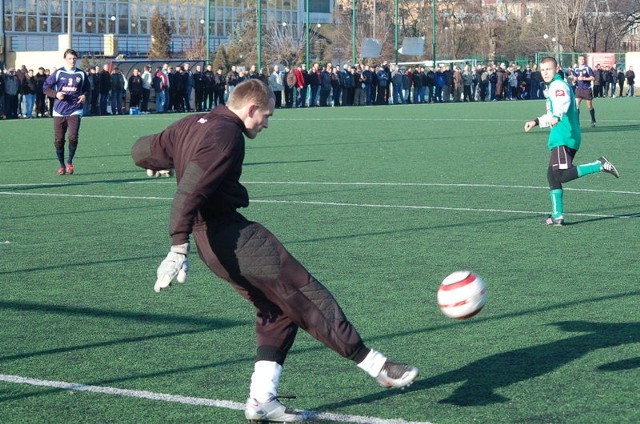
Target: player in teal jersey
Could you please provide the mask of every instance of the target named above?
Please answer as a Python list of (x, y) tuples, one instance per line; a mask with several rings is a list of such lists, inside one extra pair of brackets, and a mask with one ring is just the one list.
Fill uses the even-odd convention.
[(524, 126), (524, 131), (529, 132), (535, 125), (542, 128), (551, 127), (547, 145), (551, 155), (547, 175), (549, 184), (552, 213), (543, 223), (549, 225), (562, 226), (564, 222), (563, 207), (563, 191), (562, 184), (592, 173), (604, 172), (609, 173), (618, 178), (619, 174), (615, 166), (603, 156), (593, 162), (577, 166), (573, 166), (573, 160), (581, 145), (581, 133), (576, 105), (572, 89), (562, 77), (557, 74), (558, 66), (556, 60), (552, 57), (546, 57), (541, 61), (540, 70), (546, 86), (547, 96), (546, 106), (547, 112), (535, 120), (527, 121)]

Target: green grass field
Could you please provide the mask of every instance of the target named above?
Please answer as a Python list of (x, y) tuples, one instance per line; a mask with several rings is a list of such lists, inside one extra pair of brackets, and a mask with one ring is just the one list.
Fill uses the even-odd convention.
[[(248, 143), (243, 179), (253, 200), (245, 215), (266, 225), (334, 294), (367, 343), (395, 359), (411, 362), (422, 370), (419, 379), (407, 391), (387, 390), (305, 333), (300, 333), (286, 364), (280, 392), (298, 396), (286, 404), (320, 413), (318, 422), (363, 423), (639, 423), (640, 337), (638, 242), (640, 223), (639, 109), (636, 98), (595, 100), (599, 127), (590, 129), (583, 105), (583, 146), (575, 161), (585, 164), (604, 154), (619, 167), (621, 179), (605, 174), (590, 175), (565, 185), (565, 228), (540, 225), (548, 210), (546, 130), (523, 131), (524, 122), (543, 113), (543, 101), (277, 111), (264, 133)], [(180, 115), (85, 117), (73, 176), (57, 177), (51, 120), (1, 121), (0, 230), (0, 423), (241, 423), (254, 358), (253, 309), (224, 282), (215, 278), (193, 253), (189, 282), (157, 295), (152, 291), (156, 268), (169, 249), (168, 217), (175, 179), (151, 179), (131, 162), (129, 149), (139, 136), (161, 130)], [(436, 305), (436, 289), (447, 273), (468, 268), (483, 276), (490, 296), (484, 311), (463, 322), (443, 317)]]

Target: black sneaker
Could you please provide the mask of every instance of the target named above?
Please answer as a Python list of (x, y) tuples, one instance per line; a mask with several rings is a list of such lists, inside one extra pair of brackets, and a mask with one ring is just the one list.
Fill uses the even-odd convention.
[(416, 368), (407, 364), (393, 362), (388, 359), (384, 364), (379, 374), (376, 378), (379, 384), (388, 388), (402, 388), (410, 385), (419, 374), (419, 370)]
[(602, 165), (602, 171), (613, 175), (617, 178), (619, 178), (619, 173), (616, 167), (607, 159), (603, 156), (598, 159), (598, 160)]
[(597, 124), (595, 123), (597, 122), (593, 121), (591, 123), (591, 127), (594, 128), (595, 128)]
[(553, 218), (550, 214), (542, 223), (546, 225), (557, 226), (562, 226), (564, 225), (564, 221), (563, 217), (555, 218)]

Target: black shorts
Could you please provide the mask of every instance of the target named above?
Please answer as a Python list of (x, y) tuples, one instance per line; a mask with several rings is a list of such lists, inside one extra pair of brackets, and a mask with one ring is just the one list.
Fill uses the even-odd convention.
[(585, 100), (592, 100), (593, 98), (593, 93), (591, 88), (576, 88), (575, 93), (575, 97), (578, 98)]
[(573, 164), (572, 163), (574, 157), (577, 151), (566, 146), (559, 146), (554, 148), (551, 152), (549, 167), (554, 170), (564, 170), (572, 168)]

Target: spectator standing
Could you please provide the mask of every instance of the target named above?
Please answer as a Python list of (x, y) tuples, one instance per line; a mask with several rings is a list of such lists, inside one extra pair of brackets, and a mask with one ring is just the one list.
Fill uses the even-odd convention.
[(389, 77), (387, 73), (383, 67), (379, 66), (376, 71), (376, 74), (378, 83), (376, 97), (376, 104), (380, 105), (385, 104), (387, 87), (389, 84)]
[(157, 67), (154, 75), (152, 81), (155, 97), (155, 109), (156, 113), (164, 113), (166, 110), (166, 91), (168, 84), (168, 79), (166, 75), (163, 71), (161, 67)]
[(283, 80), (282, 75), (279, 68), (279, 65), (274, 65), (273, 70), (269, 77), (269, 85), (274, 93), (275, 97), (275, 106), (278, 110), (282, 105), (282, 92), (284, 87), (283, 84)]
[[(55, 98), (52, 112), (54, 128), (54, 145), (59, 163), (58, 175), (74, 174), (73, 160), (78, 146), (79, 132), (83, 110), (83, 104), (86, 100), (89, 89), (89, 82), (85, 72), (76, 67), (78, 54), (73, 49), (67, 49), (64, 53), (65, 66), (51, 73), (44, 84), (44, 90), (47, 96)], [(65, 137), (68, 133), (69, 146), (67, 159), (65, 164)]]
[(205, 111), (211, 111), (214, 105), (215, 81), (215, 74), (213, 71), (212, 65), (208, 64), (203, 74), (204, 76), (205, 92), (204, 96), (203, 105)]
[(124, 76), (121, 72), (119, 67), (115, 66), (110, 77), (111, 105), (111, 111), (112, 115), (123, 115), (123, 104), (122, 100), (125, 95), (126, 91), (126, 81)]
[(366, 101), (364, 91), (364, 84), (362, 80), (362, 69), (360, 63), (352, 68), (352, 73), (354, 84), (354, 89), (353, 106), (362, 106), (366, 105)]
[[(328, 107), (328, 102), (332, 87), (331, 82), (331, 75), (326, 66), (322, 66), (320, 69), (319, 76), (320, 85), (319, 86), (319, 106), (324, 107)], [(276, 106), (277, 104), (277, 92), (276, 94)]]
[(5, 95), (4, 84), (4, 76), (1, 70), (0, 73), (0, 119), (6, 119), (6, 117), (4, 114), (4, 99)]
[(351, 106), (353, 105), (355, 90), (355, 83), (351, 69), (351, 68), (348, 64), (344, 64), (343, 69), (341, 73), (342, 77), (342, 87), (341, 91), (342, 95), (341, 104), (343, 106)]
[(453, 91), (452, 89), (453, 97), (453, 102), (460, 102), (463, 92), (463, 82), (462, 73), (459, 67), (455, 65), (453, 72)]
[(626, 73), (625, 75), (627, 86), (627, 91), (626, 96), (629, 97), (633, 97), (635, 94), (635, 73), (633, 70), (633, 66), (629, 66), (629, 68)]
[(602, 76), (602, 92), (600, 96), (601, 97), (609, 97), (609, 92), (611, 88), (611, 69), (609, 69), (609, 65), (605, 65), (601, 72)]
[(292, 108), (294, 103), (296, 88), (297, 79), (294, 70), (289, 67), (290, 66), (285, 66), (285, 72), (283, 77), (285, 98), (285, 106), (288, 108)]
[(299, 64), (295, 71), (296, 79), (296, 85), (298, 92), (298, 96), (296, 102), (296, 107), (303, 108), (306, 106), (307, 88), (307, 79), (306, 64)]
[(108, 64), (104, 64), (101, 72), (100, 73), (100, 115), (109, 115), (107, 108), (109, 102), (111, 87), (111, 75)]
[(46, 103), (46, 96), (43, 90), (44, 83), (46, 80), (45, 69), (41, 66), (35, 76), (36, 82), (36, 111), (37, 117), (43, 117), (47, 114)]
[(320, 71), (318, 63), (314, 63), (311, 69), (308, 74), (308, 88), (310, 91), (309, 107), (314, 107), (318, 106), (318, 101), (320, 86)]
[(403, 81), (402, 83), (403, 75), (399, 68), (399, 66), (394, 64), (392, 67), (391, 79), (392, 89), (392, 101), (394, 105), (401, 104), (402, 102), (402, 91)]
[(100, 95), (100, 76), (99, 74), (100, 68), (96, 66), (95, 68), (90, 68), (88, 76), (89, 81), (90, 85), (90, 98), (88, 102), (89, 104), (89, 115), (100, 115), (99, 103)]
[(465, 65), (463, 69), (462, 76), (463, 94), (464, 98), (464, 102), (474, 102), (474, 95), (472, 94), (473, 74), (469, 65)]
[(609, 72), (610, 74), (609, 78), (610, 80), (610, 88), (609, 97), (613, 98), (617, 97), (615, 96), (617, 81), (617, 70), (615, 64), (610, 68)]
[(333, 106), (337, 107), (341, 106), (342, 95), (343, 75), (341, 71), (340, 65), (335, 65), (331, 71), (331, 86), (333, 102)]
[(25, 105), (24, 108), (24, 117), (30, 119), (33, 117), (33, 113), (35, 101), (35, 95), (37, 87), (37, 82), (34, 76), (34, 73), (32, 69), (29, 69), (23, 80), (22, 85), (21, 91), (23, 95)]
[(435, 79), (435, 73), (433, 68), (429, 68), (425, 74), (426, 99), (427, 103), (434, 103), (435, 99), (434, 95), (436, 82)]
[(231, 70), (227, 73), (226, 78), (226, 89), (228, 93), (228, 95), (230, 95), (235, 87), (239, 82), (239, 74), (235, 65), (232, 65)]
[(195, 71), (192, 76), (194, 85), (193, 87), (195, 99), (195, 106), (196, 112), (203, 112), (206, 108), (205, 104), (206, 86), (206, 78), (202, 70), (201, 65), (196, 65)]
[(225, 105), (225, 93), (227, 89), (226, 86), (226, 79), (223, 74), (223, 70), (220, 66), (216, 72), (214, 80), (215, 84), (214, 93), (214, 98), (215, 106)]
[(149, 100), (152, 87), (152, 83), (153, 77), (151, 73), (151, 66), (145, 64), (144, 70), (141, 76), (142, 80), (142, 98), (140, 108), (141, 113), (145, 114), (149, 112), (148, 109)]
[(593, 72), (594, 79), (593, 80), (593, 97), (602, 97), (602, 70), (600, 64), (596, 64), (596, 66)]
[(12, 66), (4, 76), (4, 99), (5, 117), (8, 119), (14, 119), (18, 118), (18, 104), (20, 88), (20, 83), (16, 75), (16, 70)]
[(143, 81), (139, 71), (137, 68), (134, 68), (131, 76), (129, 77), (127, 86), (130, 94), (130, 108), (135, 107), (140, 109), (140, 103), (142, 99), (143, 89)]
[(623, 91), (624, 85), (626, 78), (625, 79), (625, 74), (622, 69), (623, 68), (621, 68), (617, 70), (617, 83), (619, 90), (619, 96), (617, 97), (622, 97), (623, 95)]
[(184, 105), (183, 109), (187, 112), (191, 112), (194, 110), (191, 106), (191, 96), (195, 86), (195, 81), (189, 63), (184, 63), (182, 67), (182, 71), (181, 75), (183, 80), (182, 101)]

